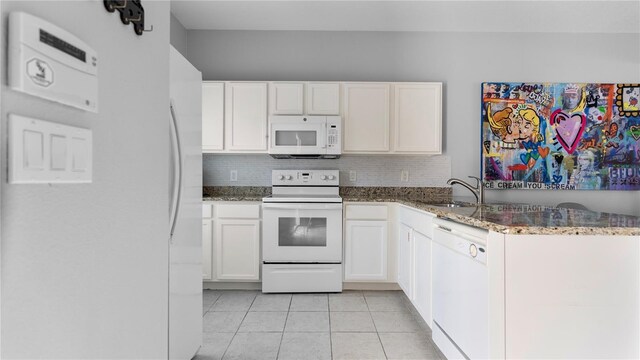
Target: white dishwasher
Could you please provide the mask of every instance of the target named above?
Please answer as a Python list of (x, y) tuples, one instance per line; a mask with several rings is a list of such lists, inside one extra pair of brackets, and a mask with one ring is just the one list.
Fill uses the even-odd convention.
[(489, 325), (488, 312), (488, 275), (486, 266), (487, 254), (487, 231), (458, 223), (442, 219), (433, 219), (434, 226), (432, 252), (432, 284), (433, 340), (448, 359), (485, 359), (489, 357), (488, 346), (489, 341), (488, 332)]

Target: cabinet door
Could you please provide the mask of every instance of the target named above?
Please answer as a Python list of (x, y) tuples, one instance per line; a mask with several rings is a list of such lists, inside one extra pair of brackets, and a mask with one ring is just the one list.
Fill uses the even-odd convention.
[(346, 221), (345, 256), (345, 280), (388, 280), (387, 269), (388, 227), (386, 221)]
[(234, 220), (220, 219), (216, 221), (215, 247), (216, 271), (216, 279), (221, 280), (259, 280), (259, 275), (260, 261), (259, 257), (260, 231), (260, 220)]
[(310, 115), (340, 115), (340, 90), (339, 83), (307, 83), (306, 104), (306, 112)]
[(202, 252), (203, 280), (213, 280), (213, 274), (212, 259), (213, 253), (212, 249), (213, 243), (213, 220), (205, 219), (202, 222)]
[(412, 229), (407, 225), (400, 223), (399, 226), (398, 249), (398, 283), (409, 299), (413, 299), (412, 290), (411, 270), (412, 268), (412, 254), (411, 250), (412, 246)]
[(202, 87), (202, 147), (204, 152), (211, 151), (219, 151), (224, 149), (224, 83), (218, 82), (203, 82)]
[(233, 151), (267, 151), (267, 83), (226, 83), (225, 90), (225, 149)]
[(303, 102), (304, 102), (304, 83), (270, 83), (269, 88), (270, 113), (276, 115), (302, 115), (304, 110)]
[(418, 311), (427, 324), (431, 327), (432, 316), (431, 313), (431, 239), (425, 235), (414, 230), (413, 233), (413, 280), (413, 296), (412, 303)]
[(377, 152), (387, 152), (391, 149), (389, 145), (390, 139), (389, 88), (389, 84), (351, 83), (345, 83), (344, 88), (344, 121), (343, 148), (344, 152), (358, 153)]
[(442, 83), (426, 83), (424, 84), (394, 84), (394, 138), (393, 147), (395, 152), (422, 153), (437, 154), (441, 153), (441, 97)]

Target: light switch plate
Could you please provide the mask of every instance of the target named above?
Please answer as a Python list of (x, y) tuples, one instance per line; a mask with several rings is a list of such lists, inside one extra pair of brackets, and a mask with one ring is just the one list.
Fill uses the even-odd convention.
[(231, 170), (230, 173), (230, 181), (234, 182), (237, 181), (237, 170)]
[(357, 172), (355, 171), (349, 171), (349, 180), (350, 182), (354, 182), (357, 181)]
[(9, 183), (14, 184), (43, 183), (92, 183), (92, 130), (70, 126), (13, 114), (9, 114)]

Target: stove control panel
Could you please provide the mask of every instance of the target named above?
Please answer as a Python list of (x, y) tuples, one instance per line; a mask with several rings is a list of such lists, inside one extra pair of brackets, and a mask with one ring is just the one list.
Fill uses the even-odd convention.
[(339, 170), (272, 170), (272, 186), (339, 186)]

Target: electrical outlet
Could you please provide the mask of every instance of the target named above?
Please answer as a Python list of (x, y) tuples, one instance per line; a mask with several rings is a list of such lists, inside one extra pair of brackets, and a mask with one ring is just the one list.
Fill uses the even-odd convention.
[(230, 181), (234, 182), (237, 181), (237, 170), (231, 170), (230, 173)]
[(351, 182), (355, 182), (357, 179), (357, 175), (356, 171), (349, 171), (349, 181)]
[(410, 181), (409, 180), (409, 171), (407, 170), (402, 170), (401, 175), (401, 181), (406, 182)]

